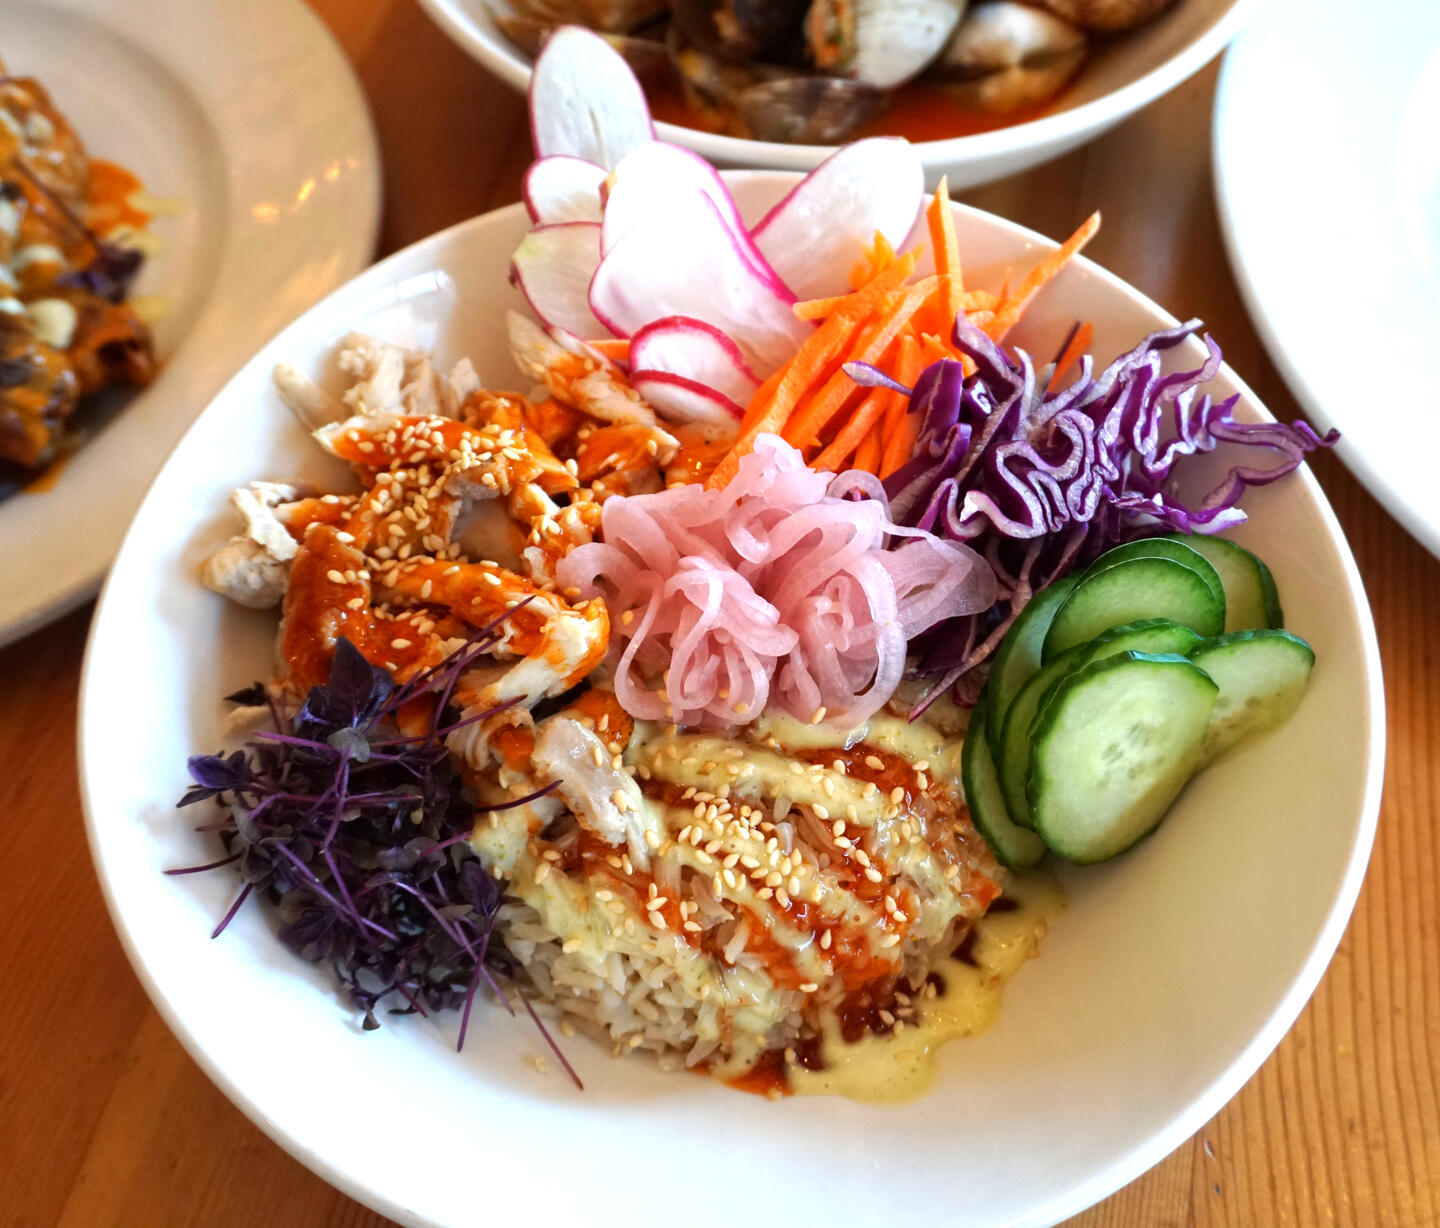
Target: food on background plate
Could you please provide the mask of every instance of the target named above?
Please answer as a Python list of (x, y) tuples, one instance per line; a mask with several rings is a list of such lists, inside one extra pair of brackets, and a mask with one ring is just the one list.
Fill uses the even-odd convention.
[(763, 0), (512, 0), (493, 7), (496, 24), (521, 51), (537, 59), (549, 35), (568, 22), (602, 31), (636, 72), (660, 118), (692, 127), (756, 140), (816, 144), (835, 144), (864, 130), (923, 140), (960, 136), (1034, 118), (1070, 84), (1094, 47), (1153, 17), (1176, 0)]
[(83, 399), (114, 385), (143, 386), (154, 376), (155, 362), (149, 330), (127, 298), (143, 259), (137, 240), (149, 218), (133, 201), (141, 186), (124, 168), (89, 158), (80, 138), (37, 80), (6, 75), (0, 64), (0, 472), (33, 473), (52, 460), (68, 442), (73, 414)]
[[(1094, 219), (1006, 291), (967, 286), (944, 189), (925, 207), (919, 163), (903, 141), (871, 140), (841, 150), (752, 227), (708, 164), (653, 139), (642, 96), (620, 59), (594, 34), (564, 30), (537, 65), (531, 117), (539, 156), (525, 184), (535, 225), (516, 251), (512, 273), (540, 320), (509, 313), (509, 348), (529, 390), (488, 389), (464, 358), (443, 373), (431, 356), (351, 334), (325, 380), (278, 367), (279, 395), (354, 481), (326, 491), (261, 480), (234, 495), (244, 530), (205, 563), (204, 582), (246, 606), (281, 609), (277, 677), (231, 697), (260, 728), (241, 750), (191, 759), (191, 803), (219, 798), (222, 841), (244, 881), (218, 932), (256, 887), (282, 911), (281, 938), (308, 959), (330, 962), (371, 1026), (382, 1003), (400, 1010), (462, 1009), (461, 1040), (482, 981), (506, 1004), (559, 1012), (561, 1024), (767, 1094), (818, 1091), (884, 1099), (923, 1090), (935, 1046), (993, 1020), (1001, 987), (1031, 953), (1059, 904), (1047, 879), (1023, 874), (1049, 850), (1078, 863), (1117, 855), (1154, 827), (1191, 774), (1242, 736), (1278, 722), (1299, 702), (1313, 657), (1300, 639), (1278, 629), (1279, 601), (1263, 563), (1211, 534), (1241, 522), (1240, 493), (1291, 471), (1319, 441), (1307, 428), (1241, 423), (1201, 391), (1220, 365), (1213, 342), (1198, 370), (1167, 373), (1163, 355), (1196, 334), (1198, 323), (1151, 335), (1097, 374), (1079, 326), (1047, 365), (1002, 344), (1027, 304), (1094, 232)], [(1175, 466), (1222, 443), (1279, 454), (1275, 468), (1242, 467), (1194, 504), (1176, 492)]]

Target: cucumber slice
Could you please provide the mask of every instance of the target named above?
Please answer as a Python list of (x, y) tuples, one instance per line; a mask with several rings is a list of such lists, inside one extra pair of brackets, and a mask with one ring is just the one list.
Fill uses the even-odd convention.
[(1268, 567), (1250, 551), (1228, 539), (1200, 535), (1178, 536), (1162, 539), (1179, 542), (1204, 556), (1219, 574), (1227, 599), (1225, 631), (1283, 626), (1283, 615), (1273, 577)]
[(1001, 754), (996, 760), (1002, 792), (1011, 820), (1022, 827), (1032, 827), (1032, 821), (1026, 787), (1026, 779), (1029, 763), (1030, 731), (1042, 699), (1054, 684), (1078, 665), (1090, 645), (1076, 645), (1042, 667), (1024, 683), (1006, 713), (1001, 738)]
[(989, 701), (985, 709), (989, 716), (983, 727), (993, 756), (999, 756), (1004, 716), (1015, 695), (1028, 677), (1040, 668), (1043, 640), (1056, 610), (1078, 581), (1078, 575), (1070, 575), (1035, 594), (1009, 629), (995, 657), (986, 686)]
[(999, 861), (1013, 871), (1032, 868), (1043, 858), (1046, 848), (1043, 841), (1032, 832), (1014, 824), (1008, 814), (988, 741), (982, 734), (989, 713), (983, 698), (974, 713), (962, 750), (962, 786), (972, 821)]
[(1035, 829), (1052, 851), (1073, 862), (1087, 864), (1115, 857), (1155, 829), (1199, 763), (1219, 687), (1200, 668), (1182, 656), (1124, 652), (1087, 665), (1064, 680), (1038, 720), (1032, 738), (1029, 785)]
[(1056, 613), (1044, 641), (1042, 658), (1046, 663), (1071, 646), (1089, 641), (1108, 629), (1142, 619), (1164, 618), (1190, 628), (1204, 638), (1220, 634), (1225, 616), (1223, 599), (1218, 599), (1196, 570), (1165, 557), (1140, 557), (1123, 560), (1097, 571), (1087, 571)]
[(1301, 638), (1281, 629), (1242, 630), (1200, 642), (1189, 652), (1188, 657), (1214, 680), (1220, 689), (1203, 749), (1208, 761), (1253, 734), (1280, 725), (1293, 713), (1305, 691), (1315, 658), (1312, 648)]
[(1150, 619), (1113, 628), (1086, 644), (1073, 647), (1040, 669), (1021, 689), (1012, 706), (1016, 723), (1005, 725), (1000, 756), (997, 760), (1002, 782), (1002, 793), (1015, 822), (1027, 827), (1032, 823), (1026, 785), (1030, 756), (1031, 735), (1036, 721), (1051, 697), (1068, 674), (1094, 661), (1126, 651), (1186, 655), (1202, 640), (1192, 629), (1164, 619)]
[(1153, 654), (1173, 654), (1186, 656), (1203, 641), (1191, 628), (1169, 620), (1159, 618), (1142, 620), (1116, 627), (1102, 633), (1091, 641), (1084, 659), (1085, 664), (1122, 651), (1135, 651)]
[(1090, 576), (1118, 563), (1134, 558), (1151, 557), (1162, 557), (1189, 567), (1200, 575), (1216, 600), (1224, 604), (1227, 599), (1227, 592), (1221, 576), (1205, 554), (1190, 545), (1189, 539), (1178, 535), (1135, 540), (1113, 548), (1098, 557), (1085, 572), (1086, 576)]

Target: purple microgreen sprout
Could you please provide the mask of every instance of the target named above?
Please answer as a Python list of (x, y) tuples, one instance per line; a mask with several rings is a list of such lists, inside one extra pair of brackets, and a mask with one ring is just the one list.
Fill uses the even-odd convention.
[[(237, 863), (243, 885), (212, 933), (219, 936), (253, 892), (276, 904), (284, 920), (278, 935), (294, 952), (313, 962), (328, 962), (369, 1030), (380, 1027), (376, 1011), (393, 994), (403, 1003), (389, 1013), (426, 1015), (459, 1007), (462, 1012), (457, 1049), (465, 1043), (475, 994), (483, 980), (513, 1015), (496, 975), (513, 979), (519, 968), (493, 935), (503, 891), (468, 843), (477, 813), (527, 804), (550, 792), (548, 787), (509, 801), (479, 807), (467, 797), (445, 741), (447, 734), (510, 708), (516, 700), (464, 718), (450, 717), (455, 686), (467, 668), (495, 649), (501, 635), (498, 619), (435, 665), (399, 686), (346, 639), (338, 639), (327, 683), (313, 688), (293, 716), (261, 683), (234, 693), (229, 701), (270, 710), (274, 730), (257, 730), (240, 750), (189, 759), (192, 784), (179, 806), (213, 800), (226, 810), (226, 818), (196, 828), (219, 833), (227, 856), (168, 874), (198, 873)], [(397, 723), (401, 708), (433, 693), (438, 697), (425, 734), (404, 736)], [(526, 1008), (578, 1087), (580, 1081), (527, 1001)]]

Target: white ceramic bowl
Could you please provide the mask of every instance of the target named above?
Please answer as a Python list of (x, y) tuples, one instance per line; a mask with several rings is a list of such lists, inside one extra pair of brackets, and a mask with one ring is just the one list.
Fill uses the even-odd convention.
[[(1072, 901), (1035, 960), (1011, 984), (996, 1028), (943, 1050), (936, 1091), (912, 1105), (882, 1108), (811, 1097), (772, 1103), (699, 1078), (661, 1073), (643, 1059), (615, 1060), (584, 1038), (567, 1042), (586, 1091), (523, 1061), (542, 1049), (534, 1031), (488, 1004), (480, 1008), (463, 1055), (454, 1053), (456, 1020), (403, 1019), (364, 1034), (325, 970), (302, 963), (276, 941), (268, 912), (249, 905), (218, 942), (207, 937), (237, 887), (228, 871), (173, 879), (163, 869), (202, 863), (213, 850), (172, 806), (186, 785), (185, 756), (224, 744), (222, 695), (269, 672), (277, 617), (231, 606), (196, 583), (198, 562), (230, 533), (227, 491), (258, 476), (334, 477), (271, 389), (270, 370), (282, 358), (318, 374), (341, 336), (353, 328), (473, 360), (488, 383), (515, 384), (499, 320), (520, 299), (506, 284), (507, 257), (528, 224), (518, 204), (438, 234), (370, 269), (287, 328), (235, 377), (193, 426), (152, 487), (111, 573), (89, 643), (80, 722), (83, 793), (97, 868), (124, 945), (162, 1014), (206, 1071), (271, 1137), (345, 1191), (405, 1224), (461, 1226), (533, 1218), (606, 1227), (667, 1222), (727, 1226), (746, 1208), (778, 1223), (874, 1224), (894, 1216), (962, 1228), (1052, 1224), (1104, 1196), (1164, 1156), (1212, 1115), (1273, 1049), (1315, 986), (1342, 932), (1363, 875), (1377, 814), (1383, 759), (1383, 705), (1374, 630), (1354, 564), (1330, 509), (1308, 471), (1249, 495), (1253, 520), (1237, 536), (1272, 564), (1293, 626), (1315, 645), (1319, 662), (1303, 706), (1284, 729), (1236, 753), (1198, 778), (1154, 838), (1105, 867), (1062, 873)], [(1071, 265), (1037, 302), (1018, 339), (1048, 353), (1077, 315), (1095, 322), (1097, 353), (1108, 358), (1171, 317), (1084, 259)], [(956, 207), (968, 284), (994, 285), (1054, 245), (1005, 221)], [(792, 177), (754, 173), (730, 179), (747, 212), (776, 200)], [(1264, 413), (1228, 369), (1215, 383), (1241, 394), (1247, 416)]]
[[(1239, 30), (1259, 0), (1178, 0), (1163, 16), (1115, 40), (1093, 57), (1053, 111), (1032, 121), (981, 134), (916, 143), (932, 187), (941, 174), (947, 174), (953, 190), (988, 182), (1057, 156), (1093, 138), (1185, 80), (1220, 52)], [(507, 5), (508, 0), (419, 0), (450, 38), (488, 69), (518, 89), (528, 88), (531, 62), (498, 30), (492, 12)], [(692, 149), (716, 165), (809, 171), (833, 152), (834, 146), (784, 144), (741, 139), (664, 123), (657, 125), (661, 138)]]

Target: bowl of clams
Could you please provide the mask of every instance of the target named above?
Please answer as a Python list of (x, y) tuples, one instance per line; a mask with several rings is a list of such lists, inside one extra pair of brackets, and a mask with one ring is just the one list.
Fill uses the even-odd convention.
[(946, 173), (953, 189), (987, 182), (1059, 155), (1092, 138), (1175, 86), (1212, 59), (1237, 32), (1258, 0), (421, 0), (440, 26), (478, 61), (520, 90), (527, 87), (534, 59), (557, 26), (576, 23), (600, 31), (622, 52), (643, 83), (661, 138), (684, 145), (716, 164), (810, 170), (842, 143), (871, 135), (904, 136), (917, 145), (932, 183)]

